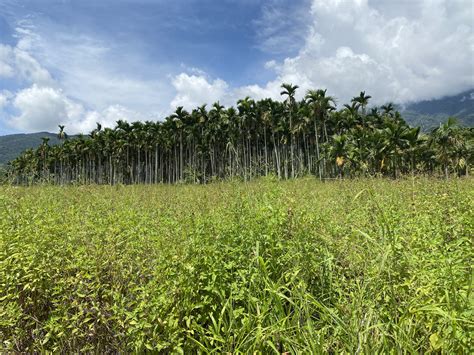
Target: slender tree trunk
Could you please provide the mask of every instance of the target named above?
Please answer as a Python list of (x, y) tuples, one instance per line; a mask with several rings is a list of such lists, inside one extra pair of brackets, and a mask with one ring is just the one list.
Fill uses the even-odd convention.
[(266, 127), (264, 127), (264, 148), (265, 166), (265, 176), (268, 176), (268, 155), (267, 140)]
[(318, 131), (317, 127), (316, 120), (314, 121), (315, 139), (316, 145), (316, 149), (318, 164), (318, 169), (319, 179), (322, 180), (321, 167), (320, 157), (319, 146)]
[(293, 178), (295, 177), (294, 170), (294, 140), (292, 126), (292, 115), (290, 111), (290, 150), (291, 168), (291, 177)]

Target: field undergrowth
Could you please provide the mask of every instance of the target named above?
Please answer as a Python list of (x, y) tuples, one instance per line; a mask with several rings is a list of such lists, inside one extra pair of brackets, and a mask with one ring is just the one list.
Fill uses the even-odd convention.
[(474, 179), (437, 180), (421, 178), (401, 180), (359, 180), (322, 183), (310, 178), (283, 182), (269, 178), (246, 183), (230, 182), (205, 185), (150, 186), (0, 187), (0, 352), (87, 352), (197, 352), (323, 353), (424, 352), (467, 353), (473, 349), (474, 315), (473, 283)]

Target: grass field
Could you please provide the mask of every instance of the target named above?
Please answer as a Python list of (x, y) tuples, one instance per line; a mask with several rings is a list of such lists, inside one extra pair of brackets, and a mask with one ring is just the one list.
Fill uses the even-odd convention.
[(160, 186), (0, 187), (0, 351), (120, 351), (249, 352), (275, 353), (312, 351), (316, 353), (428, 352), (467, 353), (474, 348), (474, 302), (473, 295), (474, 179), (444, 181), (419, 178), (396, 181), (386, 180), (360, 180), (323, 183), (310, 179), (281, 182), (269, 178), (247, 183), (216, 183), (204, 186)]

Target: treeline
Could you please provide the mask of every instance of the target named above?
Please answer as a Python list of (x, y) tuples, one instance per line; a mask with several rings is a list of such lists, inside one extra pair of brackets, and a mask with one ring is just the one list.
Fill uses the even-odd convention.
[(335, 98), (327, 95), (326, 90), (309, 90), (301, 101), (294, 99), (298, 86), (282, 84), (282, 102), (269, 99), (255, 101), (248, 97), (238, 101), (236, 107), (225, 108), (217, 102), (209, 109), (204, 105), (189, 112), (180, 107), (171, 115), (158, 122), (128, 122), (120, 120), (114, 128), (102, 128), (100, 124), (87, 136), (81, 135), (69, 140), (62, 125), (57, 137), (62, 141), (59, 145), (49, 146), (47, 137), (36, 150), (29, 149), (8, 164), (9, 181), (18, 184), (30, 184), (38, 182), (48, 182), (58, 184), (78, 183), (113, 184), (141, 184), (186, 182), (203, 183), (213, 180), (238, 177), (246, 180), (270, 174), (286, 179), (312, 174), (321, 179), (363, 176), (391, 176), (395, 178), (403, 174), (415, 173), (468, 175), (473, 159), (474, 129), (459, 127), (452, 118), (426, 135), (417, 127), (410, 127), (391, 104), (368, 109), (370, 97), (363, 92), (337, 111)]

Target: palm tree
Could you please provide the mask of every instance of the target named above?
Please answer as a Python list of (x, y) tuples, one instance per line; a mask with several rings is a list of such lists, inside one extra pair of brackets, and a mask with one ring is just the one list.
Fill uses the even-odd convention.
[[(62, 142), (67, 139), (68, 136), (67, 135), (64, 130), (65, 126), (63, 125), (58, 125), (59, 129), (57, 136), (60, 142)], [(62, 181), (63, 171), (63, 162), (62, 155), (59, 150), (57, 153), (56, 153), (60, 162), (60, 176), (56, 178), (59, 179), (56, 181), (60, 182)], [(55, 174), (56, 176), (56, 171)]]
[(237, 102), (240, 118), (240, 124), (242, 143), (242, 156), (243, 160), (242, 164), (244, 171), (244, 178), (245, 180), (252, 175), (252, 152), (251, 147), (252, 133), (256, 118), (255, 109), (255, 101), (251, 99), (247, 96)]
[(456, 153), (463, 143), (461, 132), (455, 118), (449, 117), (447, 121), (432, 131), (430, 145), (435, 148), (436, 154), (443, 168), (445, 177), (447, 180), (449, 177), (449, 168), (454, 162), (456, 158)]
[(179, 175), (181, 182), (184, 176), (183, 149), (183, 132), (185, 128), (186, 121), (189, 114), (182, 106), (179, 106), (171, 116), (171, 117), (175, 122), (175, 126), (179, 133)]
[(352, 102), (358, 104), (358, 105), (361, 109), (362, 119), (362, 124), (365, 125), (365, 119), (366, 111), (365, 111), (368, 104), (369, 100), (371, 97), (370, 95), (366, 95), (365, 92), (366, 91), (361, 91), (359, 95), (360, 96), (355, 97), (351, 100)]
[(61, 141), (67, 139), (67, 135), (64, 130), (65, 126), (63, 125), (58, 125), (59, 129), (59, 131), (57, 135), (58, 139)]
[(285, 90), (280, 92), (280, 95), (285, 95), (288, 97), (285, 101), (286, 106), (288, 111), (289, 119), (290, 143), (290, 149), (291, 171), (291, 177), (293, 178), (295, 177), (294, 160), (294, 147), (293, 126), (292, 122), (293, 114), (296, 105), (295, 96), (296, 91), (299, 87), (296, 85), (285, 83), (280, 86)]
[(386, 104), (381, 106), (382, 111), (383, 109), (383, 114), (388, 116), (393, 117), (393, 112), (394, 114), (395, 109), (394, 105), (392, 103), (388, 103)]
[(332, 136), (332, 140), (331, 144), (328, 149), (328, 156), (332, 158), (336, 166), (338, 173), (338, 175), (341, 179), (343, 176), (344, 165), (348, 162), (348, 152), (347, 148), (348, 138), (346, 134), (338, 135), (337, 134)]
[(42, 142), (39, 148), (40, 158), (41, 156), (42, 168), (42, 177), (45, 181), (49, 179), (49, 172), (48, 163), (49, 153), (50, 147), (48, 143), (50, 139), (50, 138), (46, 137), (42, 137)]
[[(335, 99), (330, 96), (326, 96), (327, 90), (318, 89), (320, 90), (308, 90), (308, 91), (305, 97), (312, 110), (313, 116), (314, 128), (314, 132), (316, 144), (317, 159), (319, 163), (319, 176), (321, 180), (323, 172), (321, 166), (320, 158), (319, 137), (318, 122), (321, 122), (323, 126), (323, 130), (325, 139), (325, 143), (328, 143), (328, 135), (326, 125), (326, 121), (328, 116), (331, 112), (335, 110)], [(324, 167), (324, 161), (323, 164)]]
[[(386, 127), (381, 131), (385, 140), (385, 145), (383, 149), (386, 158), (390, 161), (393, 172), (394, 178), (398, 177), (400, 168), (403, 162), (403, 155), (411, 152), (418, 138), (420, 129), (416, 128), (412, 129), (407, 126), (394, 121), (390, 121), (386, 123)], [(407, 157), (410, 163), (410, 171), (412, 168), (412, 161), (411, 157)]]

